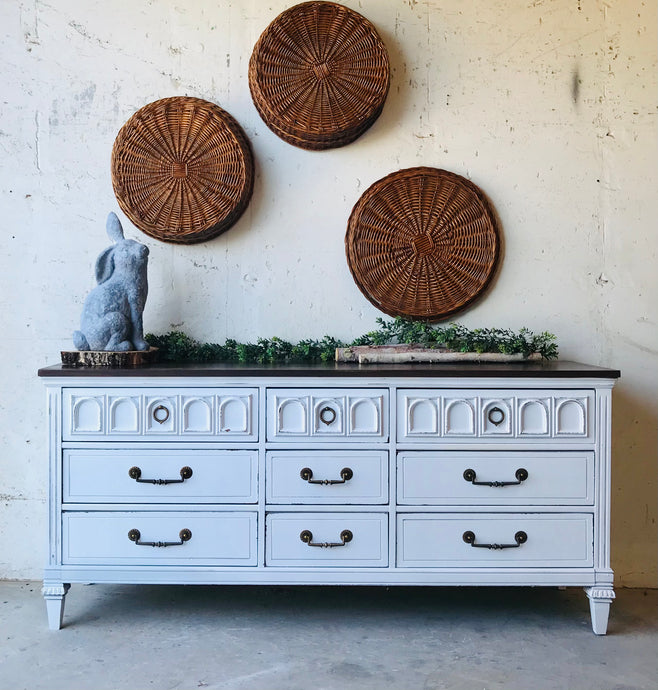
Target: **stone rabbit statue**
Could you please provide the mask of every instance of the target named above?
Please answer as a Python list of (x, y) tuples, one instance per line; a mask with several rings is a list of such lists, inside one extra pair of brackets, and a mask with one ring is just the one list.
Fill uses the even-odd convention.
[(144, 340), (142, 317), (148, 291), (147, 275), (148, 247), (136, 241), (124, 238), (123, 228), (117, 215), (112, 212), (108, 215), (106, 226), (107, 233), (114, 244), (103, 251), (97, 258), (95, 272), (98, 284), (90, 293), (85, 301), (81, 317), (81, 328), (73, 333), (74, 346), (79, 350), (97, 350), (112, 351), (149, 350), (149, 344)]

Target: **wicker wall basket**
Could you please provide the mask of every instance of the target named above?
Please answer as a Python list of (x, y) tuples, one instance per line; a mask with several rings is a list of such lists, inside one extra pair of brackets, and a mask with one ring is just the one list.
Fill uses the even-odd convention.
[(218, 106), (201, 99), (186, 97), (174, 97), (155, 101), (138, 110), (119, 131), (112, 152), (112, 183), (120, 207), (136, 226), (151, 237), (168, 242), (188, 244), (205, 241), (225, 231), (235, 223), (248, 205), (253, 187), (253, 158), (247, 138), (236, 120)]
[(388, 93), (390, 77), (388, 52), (372, 24), (357, 12), (336, 3), (314, 1), (296, 5), (280, 14), (265, 30), (255, 45), (249, 64), (249, 84), (254, 104), (262, 118), (271, 130), (285, 141), (303, 149), (318, 150), (343, 146), (353, 141), (369, 128), (381, 113)]
[(436, 321), (443, 319), (467, 307), (483, 293), (494, 274), (499, 255), (499, 235), (494, 213), (488, 201), (476, 185), (456, 174), (434, 168), (421, 167), (402, 170), (386, 176), (367, 189), (354, 207), (349, 220), (345, 241), (348, 265), (356, 284), (368, 300), (386, 314)]

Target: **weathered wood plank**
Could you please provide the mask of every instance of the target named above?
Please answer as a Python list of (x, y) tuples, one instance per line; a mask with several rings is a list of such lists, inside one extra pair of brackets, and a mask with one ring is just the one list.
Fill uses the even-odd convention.
[(157, 358), (158, 348), (152, 347), (148, 350), (142, 351), (61, 351), (61, 360), (63, 365), (78, 367), (130, 367), (146, 365), (154, 362)]
[(384, 364), (417, 362), (421, 363), (460, 362), (482, 362), (505, 363), (540, 361), (542, 356), (537, 353), (526, 356), (519, 354), (460, 352), (451, 351), (444, 348), (425, 348), (414, 345), (392, 345), (388, 346), (356, 346), (336, 349), (336, 362), (352, 362), (362, 364)]

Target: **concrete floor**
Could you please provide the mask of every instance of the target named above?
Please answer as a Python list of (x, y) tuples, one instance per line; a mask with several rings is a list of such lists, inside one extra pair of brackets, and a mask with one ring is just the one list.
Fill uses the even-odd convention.
[(74, 585), (68, 593), (63, 630), (49, 632), (39, 583), (0, 581), (0, 686), (1, 690), (208, 689), (247, 690), (386, 690), (499, 690), (634, 690), (658, 688), (658, 590), (619, 590), (612, 608), (608, 636), (599, 638), (591, 632), (587, 599), (581, 589), (464, 588), (252, 587)]

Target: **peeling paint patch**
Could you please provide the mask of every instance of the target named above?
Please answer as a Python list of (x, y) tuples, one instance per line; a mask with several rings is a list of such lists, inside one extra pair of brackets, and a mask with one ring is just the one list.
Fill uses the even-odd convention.
[(198, 261), (194, 260), (193, 259), (192, 263), (195, 268), (199, 268), (204, 270), (208, 270), (208, 271), (212, 270), (216, 271), (219, 270), (219, 267), (205, 263), (199, 263)]
[(93, 42), (101, 47), (106, 48), (108, 47), (108, 42), (104, 41), (97, 37), (89, 33), (83, 25), (71, 20), (68, 25), (68, 26), (73, 29), (79, 34), (86, 39)]
[(28, 52), (31, 52), (33, 47), (40, 45), (40, 40), (38, 36), (33, 34), (29, 32), (25, 32), (24, 37), (24, 41), (26, 45)]
[(96, 90), (96, 84), (90, 84), (89, 86), (79, 93), (74, 96), (75, 100), (79, 102), (89, 104), (93, 102), (95, 96)]
[(37, 171), (41, 172), (40, 161), (40, 138), (41, 134), (40, 127), (40, 120), (39, 113), (38, 110), (35, 114), (35, 166)]

